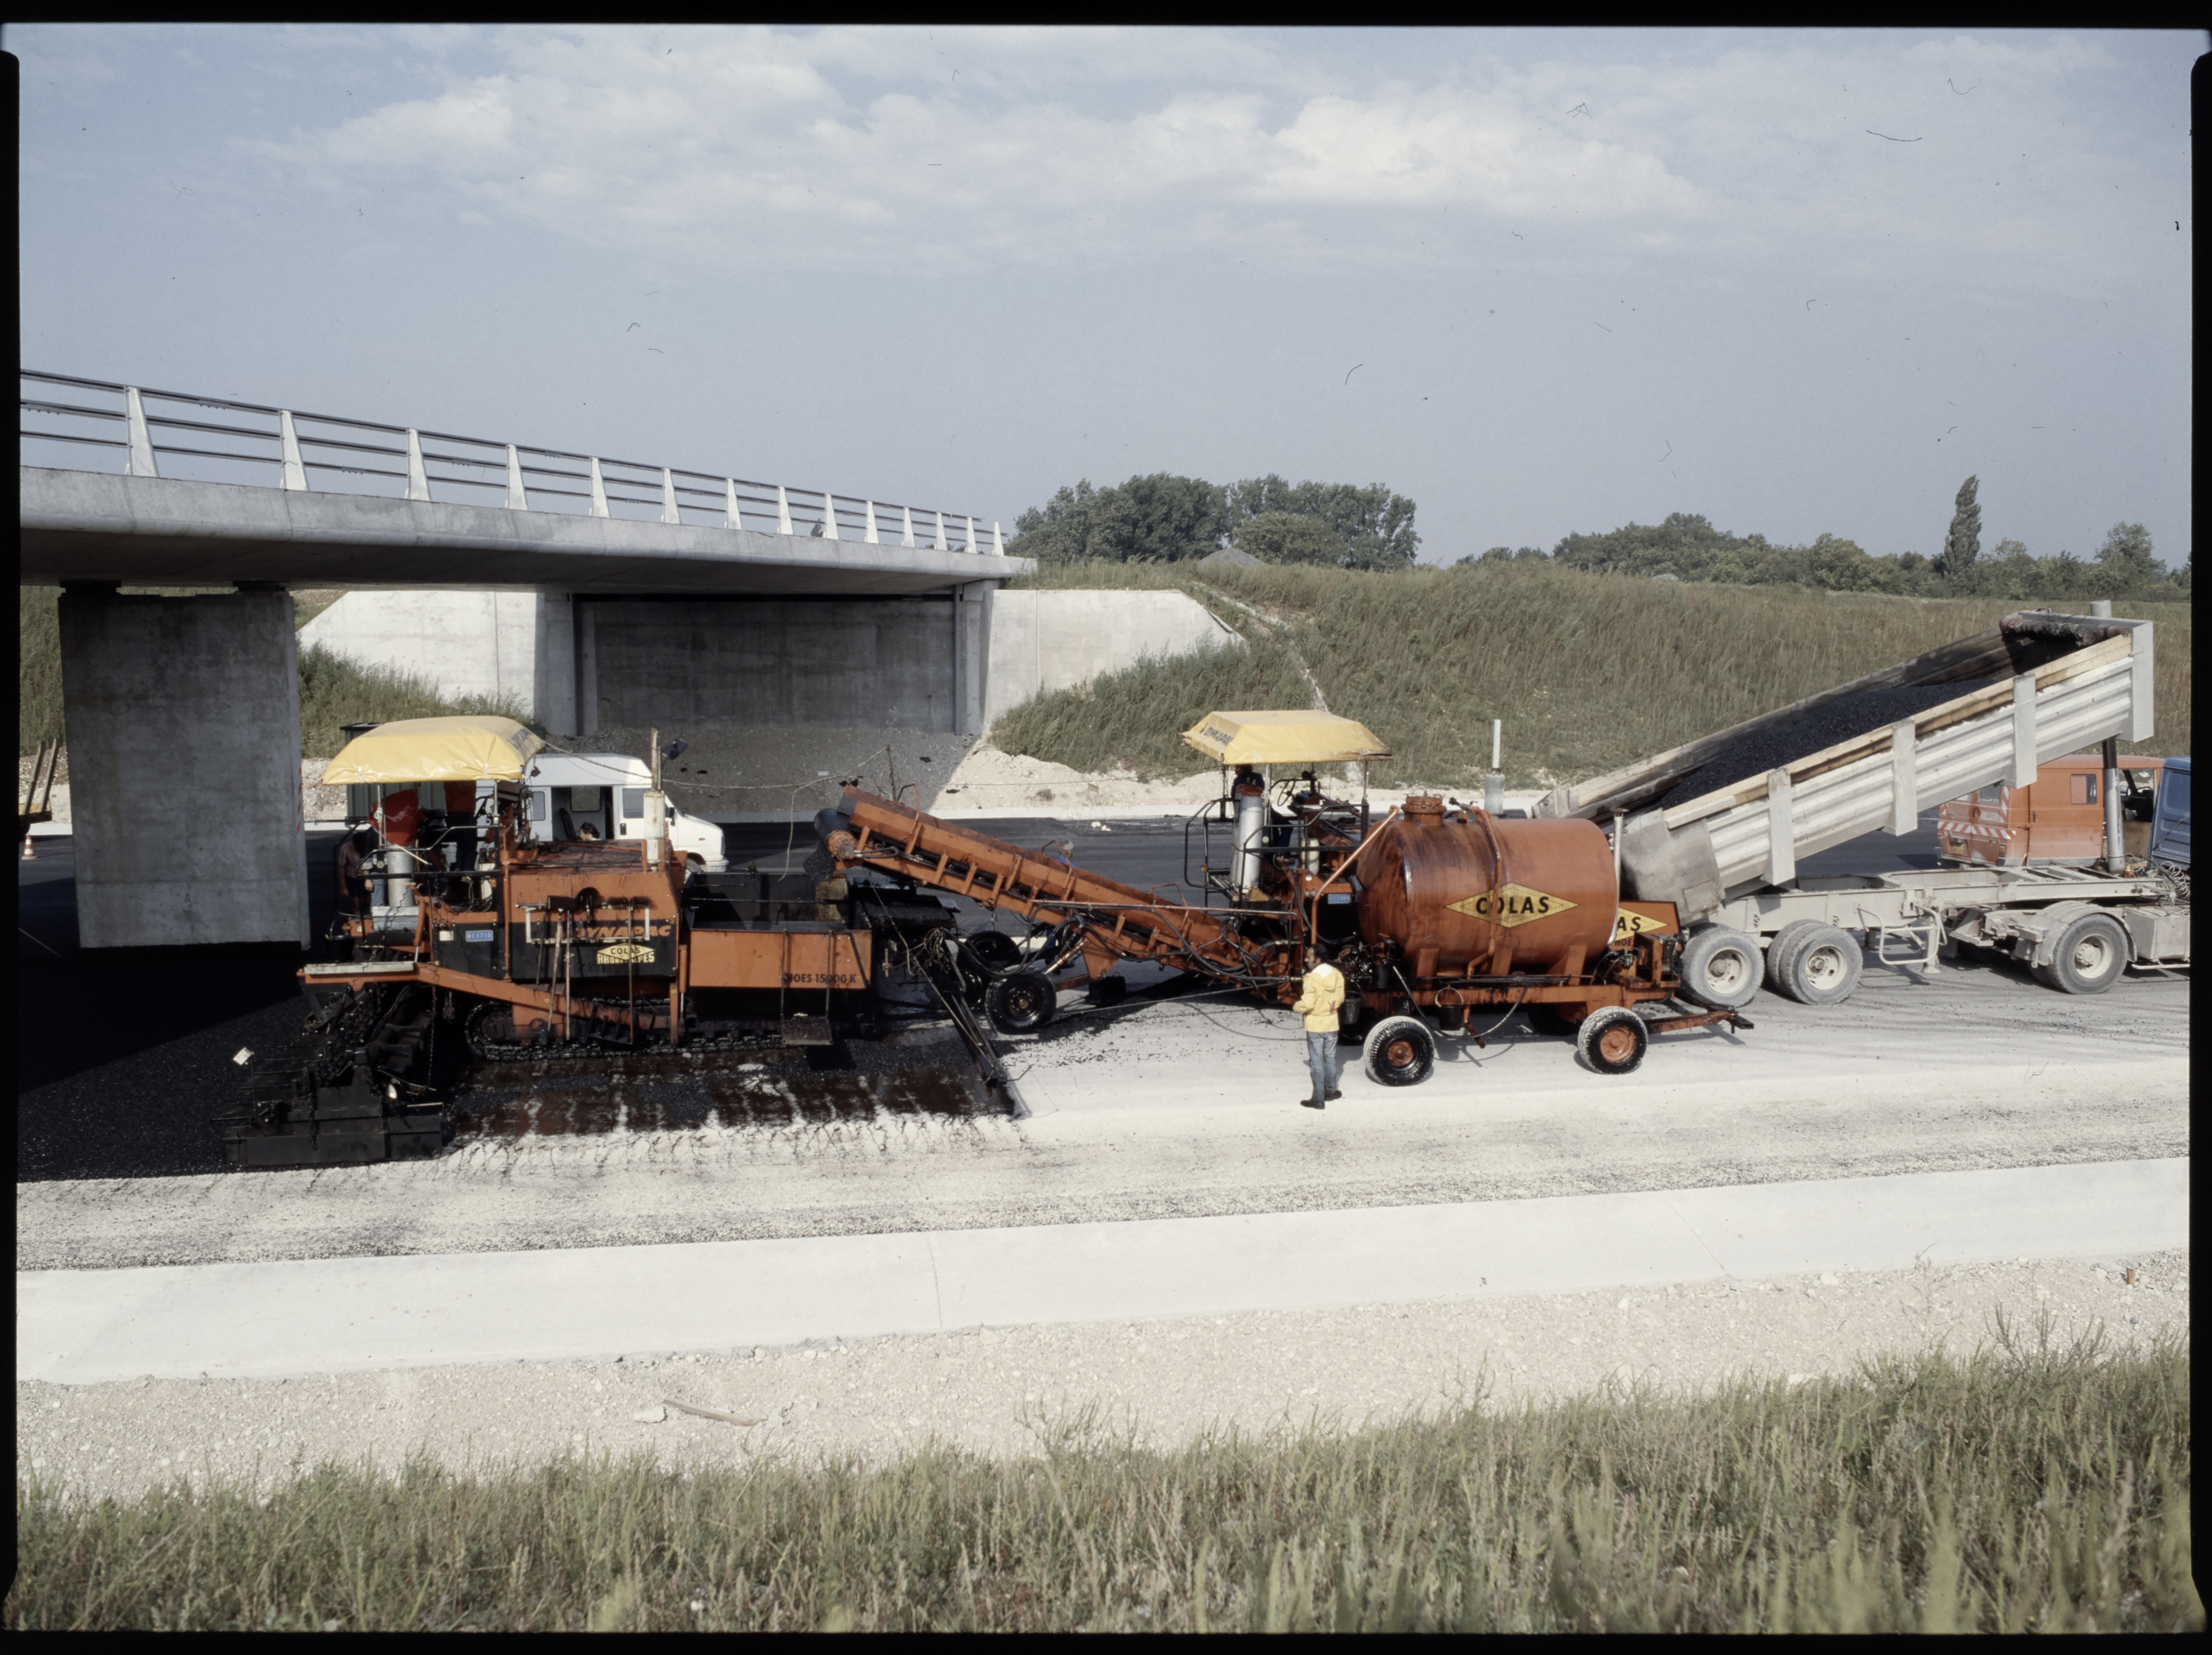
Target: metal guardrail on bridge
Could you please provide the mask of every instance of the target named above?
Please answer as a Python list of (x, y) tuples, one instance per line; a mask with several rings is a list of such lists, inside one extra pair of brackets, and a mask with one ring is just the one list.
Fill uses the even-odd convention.
[[(125, 476), (158, 477), (157, 455), (277, 469), (279, 487), (307, 491), (311, 475), (389, 479), (404, 485), (404, 500), (431, 502), (433, 486), (501, 492), (507, 509), (568, 511), (606, 518), (616, 503), (659, 509), (661, 522), (679, 525), (712, 513), (727, 528), (989, 555), (1004, 555), (1003, 537), (995, 521), (987, 545), (972, 515), (595, 456), (82, 378), (21, 370), (21, 437), (24, 442), (124, 449)], [(184, 409), (249, 417), (255, 423), (191, 417)], [(582, 502), (576, 507), (538, 504), (534, 497)], [(69, 389), (33, 394), (32, 386)]]

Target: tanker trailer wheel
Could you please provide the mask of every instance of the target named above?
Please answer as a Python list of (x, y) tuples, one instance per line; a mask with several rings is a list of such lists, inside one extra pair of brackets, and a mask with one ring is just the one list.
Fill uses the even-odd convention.
[(1770, 940), (1765, 952), (1765, 987), (1775, 994), (1795, 997), (1789, 987), (1789, 964), (1791, 955), (1814, 934), (1824, 928), (1824, 922), (1817, 920), (1798, 920), (1784, 926)]
[(1599, 1074), (1623, 1075), (1638, 1068), (1649, 1046), (1649, 1033), (1641, 1019), (1626, 1007), (1607, 1007), (1595, 1011), (1583, 1019), (1577, 1031), (1577, 1051)]
[(1364, 1045), (1364, 1068), (1368, 1076), (1381, 1085), (1399, 1086), (1416, 1085), (1428, 1079), (1433, 1069), (1437, 1050), (1436, 1036), (1425, 1022), (1415, 1016), (1393, 1016), (1382, 1019), (1369, 1032)]
[(1761, 955), (1756, 941), (1746, 934), (1727, 927), (1713, 926), (1695, 934), (1683, 947), (1680, 958), (1680, 975), (1684, 994), (1694, 1002), (1714, 1010), (1733, 1010), (1747, 1004), (1758, 991), (1762, 974)]
[(2082, 995), (2103, 993), (2119, 977), (2131, 952), (2125, 930), (2112, 916), (2097, 911), (2081, 916), (2062, 930), (2050, 963), (2037, 972), (2047, 983), (2069, 994)]
[(1864, 950), (1849, 933), (1836, 926), (1822, 925), (1800, 940), (1784, 965), (1784, 988), (1789, 996), (1812, 1007), (1838, 1004), (1849, 998), (1861, 979)]
[(1052, 1019), (1056, 1006), (1056, 991), (1049, 979), (1040, 972), (1023, 970), (994, 981), (986, 997), (987, 1010), (994, 1025), (1005, 1033), (1026, 1033), (1042, 1028)]

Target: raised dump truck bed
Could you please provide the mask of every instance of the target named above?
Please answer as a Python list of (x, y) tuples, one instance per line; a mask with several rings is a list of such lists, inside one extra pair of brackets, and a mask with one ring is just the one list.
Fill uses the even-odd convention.
[[(1605, 776), (1554, 791), (1535, 806), (1534, 815), (1618, 822), (1625, 896), (1675, 904), (1686, 922), (1712, 917), (1730, 901), (1793, 880), (1798, 859), (1875, 831), (1911, 832), (1922, 812), (1990, 783), (2030, 784), (2039, 764), (2111, 738), (2141, 741), (2153, 733), (2153, 629), (2151, 622), (2029, 611), (2006, 616), (1996, 627)], [(1794, 751), (1792, 735), (1819, 741), (1852, 722), (1852, 709), (1927, 698), (1884, 693), (1955, 685), (1959, 693), (1805, 751)], [(1683, 799), (1684, 781), (1735, 770), (1739, 777)], [(1743, 776), (1746, 763), (1765, 766)]]

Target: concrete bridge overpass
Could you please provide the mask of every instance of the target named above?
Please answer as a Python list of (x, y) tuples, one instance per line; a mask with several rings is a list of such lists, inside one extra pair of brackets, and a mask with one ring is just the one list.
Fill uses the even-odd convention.
[[(743, 697), (753, 685), (784, 691), (830, 661), (866, 706), (908, 705), (955, 733), (983, 727), (988, 593), (1030, 563), (1005, 557), (1000, 528), (964, 513), (64, 375), (22, 374), (19, 536), (23, 583), (58, 583), (82, 946), (297, 940), (310, 945), (298, 770), (297, 640), (290, 587), (383, 588), (390, 624), (438, 649), (500, 648), (498, 606), (483, 638), (453, 624), (493, 591), (520, 595), (534, 648), (526, 704), (557, 734), (597, 727), (592, 609), (621, 599), (621, 649), (637, 658), (741, 638), (744, 669), (692, 693)], [(122, 594), (118, 586), (225, 586), (234, 593), (182, 599)]]
[(940, 592), (981, 579), (1004, 579), (1030, 566), (990, 545), (945, 548), (730, 527), (341, 493), (288, 491), (246, 484), (23, 465), (20, 469), (21, 578), (27, 582), (103, 582), (156, 586), (202, 586), (238, 581), (289, 587), (545, 589), (594, 595), (826, 593), (868, 594)]

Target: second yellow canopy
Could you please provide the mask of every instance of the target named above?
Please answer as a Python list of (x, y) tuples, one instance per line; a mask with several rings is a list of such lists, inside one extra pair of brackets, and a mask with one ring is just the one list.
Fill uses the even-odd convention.
[(1223, 764), (1310, 764), (1347, 762), (1389, 757), (1389, 749), (1363, 725), (1353, 720), (1310, 711), (1220, 711), (1211, 713), (1182, 735), (1184, 742)]

